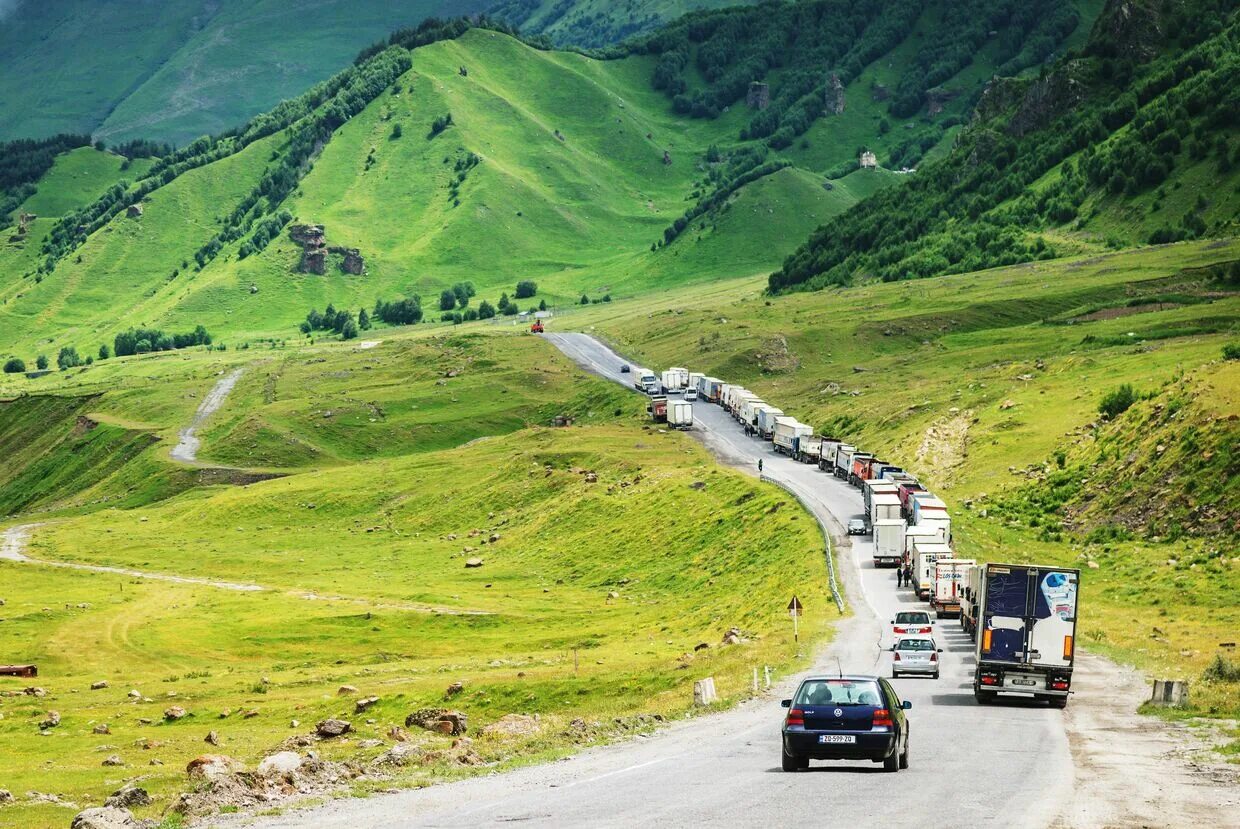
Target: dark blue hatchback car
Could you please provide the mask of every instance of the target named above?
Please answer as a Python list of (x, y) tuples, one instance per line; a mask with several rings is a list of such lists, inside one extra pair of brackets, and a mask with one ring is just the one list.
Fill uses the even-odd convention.
[(782, 729), (782, 767), (785, 772), (808, 768), (809, 760), (869, 760), (883, 763), (885, 771), (894, 772), (908, 767), (909, 749), (909, 724), (905, 711), (911, 708), (911, 702), (901, 701), (887, 680), (874, 676), (840, 676), (836, 677), (813, 677), (803, 680), (793, 698), (782, 703), (788, 710)]

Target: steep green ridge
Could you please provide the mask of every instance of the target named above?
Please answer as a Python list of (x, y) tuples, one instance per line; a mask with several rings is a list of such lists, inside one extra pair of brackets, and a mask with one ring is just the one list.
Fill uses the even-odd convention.
[(488, 8), (488, 13), (519, 27), (523, 34), (544, 37), (555, 45), (595, 48), (617, 43), (631, 36), (647, 32), (690, 11), (748, 4), (756, 0), (618, 0), (501, 0)]
[(899, 195), (879, 195), (825, 225), (769, 279), (772, 290), (840, 284), (865, 276), (891, 280), (963, 272), (1057, 255), (1104, 242), (1111, 246), (1236, 234), (1240, 212), (1240, 102), (1234, 81), (1240, 71), (1240, 24), (1232, 4), (1205, 0), (1187, 4), (1108, 3), (1083, 50), (1066, 56), (1040, 78), (993, 81), (980, 101), (978, 117), (958, 138), (950, 155), (923, 168)]
[(373, 0), (326, 0), (309, 7), (286, 0), (224, 0), (212, 4), (191, 0), (116, 5), (82, 0), (52, 3), (16, 2), (0, 24), (0, 140), (21, 137), (42, 137), (59, 132), (89, 132), (111, 144), (139, 137), (183, 144), (197, 137), (230, 129), (333, 74), (362, 48), (396, 27), (417, 24), (422, 18), (481, 12), (486, 0), (418, 0), (396, 3)]
[[(113, 193), (16, 251), (0, 248), (0, 292), (9, 299), (0, 311), (0, 349), (41, 336), (91, 352), (128, 326), (155, 325), (177, 331), (203, 324), (218, 338), (295, 335), (297, 324), (312, 307), (357, 308), (417, 292), (428, 298), (455, 282), (469, 280), (492, 305), (521, 278), (535, 279), (541, 301), (566, 306), (582, 296), (625, 295), (691, 280), (757, 273), (774, 265), (808, 230), (891, 176), (866, 170), (826, 188), (820, 177), (802, 170), (761, 178), (725, 198), (670, 247), (650, 248), (711, 184), (706, 156), (713, 144), (725, 159), (743, 150), (726, 136), (740, 127), (740, 113), (714, 121), (682, 118), (650, 84), (653, 60), (642, 56), (602, 61), (576, 54), (538, 51), (495, 31), (476, 30), (407, 53), (395, 46), (358, 67), (354, 75), (406, 54), (413, 67), (355, 115), (325, 132), (320, 120), (349, 87), (333, 84), (215, 142), (198, 142), (150, 168), (144, 180)], [(342, 273), (333, 263), (324, 276), (296, 273), (300, 250), (281, 229), (262, 251), (238, 259), (266, 214), (326, 225), (329, 244), (359, 249), (367, 264), (364, 277)], [(50, 273), (31, 251), (40, 239), (59, 257)], [(454, 125), (430, 139), (432, 121), (452, 112)], [(302, 146), (311, 149), (309, 164), (294, 165)], [(123, 208), (141, 200), (142, 216), (132, 217)]]

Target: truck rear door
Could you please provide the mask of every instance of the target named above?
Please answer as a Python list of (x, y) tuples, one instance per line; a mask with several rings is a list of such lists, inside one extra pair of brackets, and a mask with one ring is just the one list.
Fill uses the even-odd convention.
[(980, 653), (982, 659), (1063, 667), (1070, 666), (1073, 662), (1078, 573), (1072, 570), (1015, 566), (992, 566), (988, 569), (984, 616), (979, 626), (983, 632)]

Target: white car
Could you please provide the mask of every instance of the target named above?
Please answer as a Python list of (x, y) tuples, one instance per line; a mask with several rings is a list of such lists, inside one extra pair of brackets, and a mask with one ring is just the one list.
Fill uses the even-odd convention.
[(696, 388), (685, 388), (683, 400), (691, 402), (698, 400), (698, 392)]
[(939, 655), (942, 651), (931, 636), (907, 636), (899, 639), (892, 647), (892, 677), (896, 678), (904, 674), (928, 674), (935, 679), (939, 679), (940, 667)]
[(930, 635), (933, 631), (933, 622), (930, 618), (929, 613), (924, 611), (903, 611), (897, 613), (891, 623), (892, 639), (896, 641), (905, 636)]

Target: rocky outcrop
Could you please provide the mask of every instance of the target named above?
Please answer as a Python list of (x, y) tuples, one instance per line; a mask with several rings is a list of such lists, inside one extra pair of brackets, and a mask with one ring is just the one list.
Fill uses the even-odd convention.
[(890, 99), (890, 89), (884, 84), (876, 81), (871, 84), (871, 94), (873, 102), (881, 102)]
[(405, 721), (406, 728), (416, 726), (431, 731), (453, 736), (458, 736), (466, 733), (468, 729), (467, 717), (464, 713), (442, 709), (420, 709), (408, 715)]
[(135, 819), (131, 812), (126, 809), (105, 806), (96, 808), (87, 809), (77, 814), (71, 822), (71, 829), (137, 829), (141, 825)]
[(1159, 44), (1166, 38), (1162, 17), (1166, 0), (1108, 0), (1096, 21), (1091, 35), (1088, 51), (1093, 54), (1131, 59), (1142, 61), (1152, 58), (1157, 52)]
[(127, 218), (139, 218), (143, 215), (144, 209), (141, 203), (136, 203), (129, 206), (126, 211)]
[(1079, 78), (1083, 71), (1082, 63), (1073, 60), (1061, 66), (1045, 77), (1030, 83), (1008, 123), (1007, 131), (1018, 137), (1048, 126), (1053, 120), (1077, 107), (1086, 97), (1086, 86)]
[(362, 275), (365, 271), (365, 262), (358, 249), (328, 245), (324, 226), (312, 224), (294, 224), (289, 226), (289, 237), (304, 249), (297, 269), (301, 272), (322, 275), (326, 273), (329, 254), (341, 257), (340, 267), (343, 272), (353, 275)]
[(937, 87), (926, 91), (926, 98), (927, 114), (933, 116), (942, 112), (946, 103), (959, 97), (959, 91)]
[(826, 86), (825, 97), (826, 111), (832, 114), (839, 115), (845, 112), (846, 103), (844, 86), (838, 74), (833, 72), (829, 75)]
[(748, 90), (746, 101), (746, 105), (751, 109), (764, 110), (770, 105), (770, 89), (768, 84), (761, 82), (755, 81), (750, 83)]

